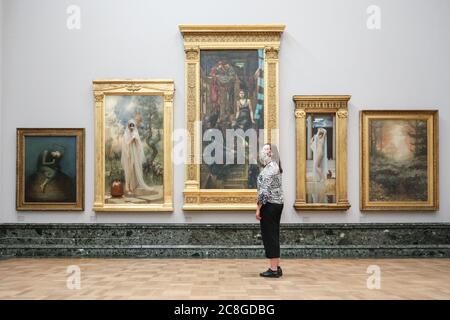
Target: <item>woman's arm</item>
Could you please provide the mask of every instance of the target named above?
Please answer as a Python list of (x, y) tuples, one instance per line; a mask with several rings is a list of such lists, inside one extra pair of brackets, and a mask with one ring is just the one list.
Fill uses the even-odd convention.
[(263, 206), (268, 201), (269, 195), (269, 191), (270, 185), (272, 181), (272, 175), (269, 169), (270, 168), (265, 168), (262, 174), (263, 174), (262, 178), (259, 184), (257, 199), (257, 203), (261, 206)]
[(263, 205), (258, 202), (257, 205), (256, 214), (256, 218), (257, 220), (261, 220), (260, 210), (262, 206)]
[(251, 122), (253, 123), (255, 122), (254, 120), (252, 107), (250, 98), (249, 100), (248, 98), (248, 105), (250, 114)]
[(45, 165), (49, 165), (54, 164), (56, 160), (55, 159), (54, 157), (51, 161), (46, 161), (47, 153), (48, 155), (48, 150), (45, 150), (42, 157), (42, 164)]

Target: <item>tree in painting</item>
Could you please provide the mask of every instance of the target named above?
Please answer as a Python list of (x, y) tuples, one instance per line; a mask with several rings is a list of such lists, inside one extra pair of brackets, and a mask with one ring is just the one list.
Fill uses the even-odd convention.
[(369, 186), (369, 197), (371, 201), (426, 201), (428, 196), (427, 191), (427, 123), (423, 120), (371, 120), (369, 123), (369, 149), (370, 153), (369, 164), (370, 183)]

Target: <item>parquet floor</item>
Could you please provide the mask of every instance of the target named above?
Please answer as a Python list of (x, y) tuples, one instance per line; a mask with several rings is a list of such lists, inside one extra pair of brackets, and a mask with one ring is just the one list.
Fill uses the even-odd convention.
[[(278, 279), (267, 279), (259, 277), (259, 272), (266, 269), (266, 260), (228, 259), (8, 259), (0, 261), (0, 299), (222, 299), (226, 300), (239, 299), (450, 299), (450, 259), (292, 259), (282, 261), (284, 276)], [(375, 275), (367, 273), (367, 268), (371, 265), (378, 266), (380, 271), (380, 289), (369, 289), (367, 285), (368, 278)], [(68, 266), (79, 269), (80, 273), (68, 273)]]

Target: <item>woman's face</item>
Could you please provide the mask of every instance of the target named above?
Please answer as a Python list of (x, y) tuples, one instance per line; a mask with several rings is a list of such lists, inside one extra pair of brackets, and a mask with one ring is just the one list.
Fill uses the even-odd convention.
[(133, 131), (135, 127), (134, 123), (130, 123), (128, 126), (131, 132), (132, 131)]
[(266, 145), (261, 149), (260, 160), (260, 161), (263, 166), (267, 165), (270, 161), (272, 156), (272, 154), (271, 150), (270, 145)]
[(242, 100), (245, 96), (245, 95), (244, 91), (240, 91), (239, 94), (239, 96)]
[(272, 153), (270, 145), (264, 145), (262, 149), (263, 153), (268, 155), (270, 158), (272, 155)]

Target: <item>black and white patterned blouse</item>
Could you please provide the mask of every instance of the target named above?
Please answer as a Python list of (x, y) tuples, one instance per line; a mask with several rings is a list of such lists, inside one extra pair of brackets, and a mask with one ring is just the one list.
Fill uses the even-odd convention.
[(267, 202), (279, 204), (283, 204), (282, 178), (278, 164), (274, 161), (270, 161), (261, 171), (257, 179), (257, 187), (258, 195), (257, 202), (261, 204), (266, 204)]

